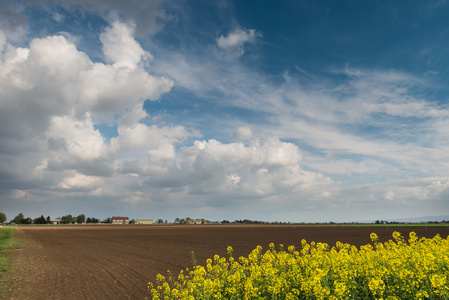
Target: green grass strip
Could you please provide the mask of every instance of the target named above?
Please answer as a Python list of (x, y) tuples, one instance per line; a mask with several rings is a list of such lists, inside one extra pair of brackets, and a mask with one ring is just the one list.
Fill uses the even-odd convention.
[(15, 228), (11, 226), (6, 227), (0, 227), (0, 290), (5, 284), (2, 274), (11, 266), (11, 262), (8, 258), (6, 254), (10, 251), (11, 248), (17, 244), (15, 237)]

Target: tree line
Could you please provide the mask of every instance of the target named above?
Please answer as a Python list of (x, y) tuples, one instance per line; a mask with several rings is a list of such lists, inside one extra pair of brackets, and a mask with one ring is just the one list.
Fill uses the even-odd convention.
[(174, 224), (188, 224), (201, 223), (201, 224), (212, 223), (208, 220), (206, 220), (203, 218), (200, 219), (200, 218), (193, 219), (189, 217), (184, 218), (186, 219), (182, 218), (176, 218), (174, 222)]
[[(62, 224), (83, 224), (112, 223), (112, 219), (108, 218), (102, 221), (94, 217), (86, 217), (83, 213), (77, 216), (73, 216), (70, 214), (61, 217), (54, 220), (51, 219), (50, 216), (44, 217), (44, 215), (33, 219), (29, 217), (25, 217), (22, 212), (20, 213), (12, 219), (10, 223), (25, 225), (30, 224), (37, 224), (39, 225), (52, 224), (55, 222)], [(7, 219), (6, 215), (2, 212), (0, 212), (0, 224), (4, 223)]]

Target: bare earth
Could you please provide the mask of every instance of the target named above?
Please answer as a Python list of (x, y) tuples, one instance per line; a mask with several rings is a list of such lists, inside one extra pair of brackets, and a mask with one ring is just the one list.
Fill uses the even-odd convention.
[(337, 226), (271, 225), (203, 225), (181, 226), (117, 226), (83, 226), (17, 227), (17, 237), (23, 241), (23, 245), (12, 254), (18, 265), (23, 266), (10, 275), (16, 278), (13, 291), (6, 294), (7, 299), (143, 299), (148, 296), (147, 283), (155, 280), (157, 273), (166, 274), (169, 269), (176, 277), (180, 270), (192, 266), (192, 250), (199, 264), (204, 264), (206, 259), (215, 255), (226, 256), (226, 246), (234, 247), (234, 257), (246, 256), (259, 244), (266, 250), (269, 243), (293, 245), (300, 249), (301, 240), (324, 242), (333, 245), (338, 241), (359, 246), (370, 242), (369, 234), (375, 231), (383, 242), (389, 240), (393, 231), (398, 231), (407, 238), (410, 231), (415, 231), (419, 237), (434, 237), (437, 233), (444, 237), (449, 236), (449, 226), (432, 227), (354, 226), (349, 227)]

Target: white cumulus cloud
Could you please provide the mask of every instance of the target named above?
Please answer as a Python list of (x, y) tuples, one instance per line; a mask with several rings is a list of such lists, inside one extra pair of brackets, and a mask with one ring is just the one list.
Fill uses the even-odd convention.
[(240, 28), (230, 32), (226, 36), (220, 35), (216, 40), (218, 48), (224, 51), (227, 57), (233, 58), (242, 56), (245, 52), (244, 44), (251, 43), (255, 41), (257, 37), (261, 36), (260, 33), (253, 29), (248, 30)]
[(116, 21), (100, 35), (100, 39), (103, 44), (103, 51), (107, 60), (113, 63), (113, 67), (127, 67), (134, 70), (141, 61), (144, 62), (152, 58), (151, 54), (143, 49), (138, 42), (134, 39), (133, 35), (135, 31), (135, 26)]
[(240, 127), (236, 130), (234, 131), (232, 135), (234, 139), (235, 139), (238, 141), (248, 140), (252, 138), (253, 137), (253, 133), (251, 129), (251, 128), (244, 126), (246, 127)]
[[(32, 39), (28, 48), (13, 47), (4, 34), (0, 35), (1, 56), (0, 63), (0, 172), (4, 178), (15, 179), (10, 188), (14, 190), (26, 191), (29, 199), (46, 199), (42, 195), (55, 189), (59, 193), (80, 190), (100, 196), (110, 193), (94, 184), (101, 182), (106, 186), (115, 184), (115, 177), (123, 166), (133, 164), (136, 158), (147, 174), (153, 168), (159, 168), (173, 158), (175, 151), (174, 144), (184, 140), (188, 137), (198, 135), (197, 131), (190, 131), (181, 126), (163, 127), (139, 123), (149, 115), (141, 109), (145, 100), (155, 100), (173, 87), (173, 81), (166, 77), (151, 75), (141, 63), (150, 56), (133, 38), (134, 28), (126, 23), (114, 22), (101, 36), (104, 46), (105, 55), (111, 63), (93, 62), (87, 54), (79, 50), (74, 42), (61, 34)], [(107, 122), (117, 126), (118, 136), (108, 141), (95, 126)], [(142, 152), (141, 156), (133, 157), (133, 151)], [(44, 190), (39, 191), (38, 186)]]
[(248, 42), (252, 42), (255, 38), (259, 36), (259, 34), (254, 29), (246, 30), (242, 29), (238, 29), (231, 32), (229, 32), (227, 36), (225, 36), (221, 35), (217, 40), (217, 45), (221, 48), (225, 49), (235, 47), (239, 47), (243, 45), (244, 43)]

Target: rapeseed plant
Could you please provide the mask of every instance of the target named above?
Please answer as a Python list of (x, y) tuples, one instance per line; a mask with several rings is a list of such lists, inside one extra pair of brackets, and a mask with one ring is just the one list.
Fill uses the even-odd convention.
[(313, 299), (376, 299), (380, 300), (409, 299), (449, 299), (449, 235), (445, 240), (438, 235), (431, 239), (417, 237), (412, 231), (407, 242), (399, 232), (393, 232), (393, 239), (381, 244), (374, 232), (370, 236), (374, 244), (362, 245), (359, 250), (355, 246), (338, 242), (332, 247), (324, 243), (301, 241), (301, 250), (296, 250), (295, 246), (289, 246), (285, 252), (282, 244), (277, 252), (273, 243), (269, 245), (269, 249), (264, 252), (261, 246), (257, 246), (247, 257), (240, 257), (237, 261), (232, 255), (232, 247), (227, 248), (229, 259), (215, 255), (213, 259), (208, 259), (205, 267), (197, 265), (191, 270), (181, 271), (176, 281), (170, 278), (167, 282), (164, 276), (158, 274), (156, 288), (151, 282), (148, 286), (152, 299)]

